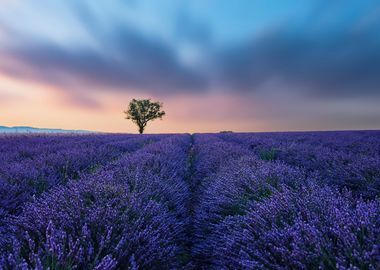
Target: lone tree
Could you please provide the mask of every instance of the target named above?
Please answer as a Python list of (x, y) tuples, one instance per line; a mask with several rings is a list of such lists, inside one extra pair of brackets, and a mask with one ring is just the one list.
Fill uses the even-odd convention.
[(126, 115), (126, 119), (130, 119), (137, 125), (139, 129), (139, 133), (142, 134), (148, 122), (157, 118), (161, 119), (165, 115), (165, 111), (161, 111), (162, 103), (157, 102), (153, 102), (149, 99), (145, 99), (139, 100), (133, 99), (129, 104), (128, 110), (124, 111)]

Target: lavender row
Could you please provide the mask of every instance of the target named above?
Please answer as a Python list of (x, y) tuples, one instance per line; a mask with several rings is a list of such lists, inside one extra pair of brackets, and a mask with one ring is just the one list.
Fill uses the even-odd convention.
[(179, 266), (187, 214), (186, 203), (189, 198), (188, 186), (185, 180), (187, 165), (187, 154), (190, 143), (190, 135), (172, 135), (156, 143), (151, 144), (132, 154), (125, 156), (101, 169), (93, 175), (84, 176), (78, 181), (52, 189), (35, 202), (27, 204), (20, 215), (7, 219), (7, 232), (10, 237), (2, 256), (1, 263), (4, 269), (76, 269), (167, 269)]
[(207, 135), (202, 135), (207, 137), (208, 143), (201, 146), (203, 152), (209, 154), (198, 156), (198, 164), (205, 162), (210, 155), (213, 160), (230, 160), (226, 163), (220, 162), (208, 173), (204, 173), (206, 183), (200, 191), (200, 196), (195, 216), (195, 243), (193, 247), (193, 257), (197, 268), (202, 269), (377, 269), (380, 264), (379, 250), (380, 238), (380, 200), (363, 201), (346, 191), (342, 193), (334, 188), (317, 184), (322, 182), (319, 174), (312, 174), (297, 166), (291, 166), (279, 161), (266, 161), (246, 152), (246, 148), (239, 154), (238, 146), (233, 146), (237, 151), (228, 159), (225, 150), (232, 146), (230, 142), (222, 142)]
[[(76, 179), (83, 173), (88, 173), (93, 171), (97, 168), (117, 158), (123, 153), (132, 152), (143, 146), (145, 144), (158, 139), (158, 137), (150, 136), (146, 136), (139, 138), (135, 138), (128, 136), (113, 135), (108, 137), (103, 135), (91, 135), (87, 136), (78, 136), (77, 141), (73, 140), (73, 137), (59, 136), (34, 137), (24, 138), (24, 141), (19, 141), (17, 135), (13, 142), (18, 141), (15, 145), (15, 149), (10, 156), (6, 156), (8, 152), (2, 154), (2, 161), (0, 164), (0, 217), (2, 218), (8, 214), (14, 214), (19, 212), (21, 206), (26, 202), (34, 199), (53, 186), (64, 184), (70, 179)], [(15, 159), (14, 153), (18, 153), (18, 158)], [(34, 154), (39, 151), (40, 149), (42, 153)], [(39, 142), (34, 145), (37, 140)]]
[[(210, 254), (202, 245), (205, 241), (205, 231), (210, 229), (210, 224), (204, 219), (207, 219), (211, 213), (206, 212), (202, 213), (200, 212), (204, 205), (204, 200), (207, 196), (207, 191), (210, 185), (214, 183), (219, 172), (225, 167), (227, 171), (233, 162), (245, 156), (252, 156), (252, 153), (248, 150), (234, 142), (227, 142), (220, 138), (214, 134), (194, 134), (194, 153), (195, 157), (194, 166), (194, 173), (192, 177), (193, 186), (196, 186), (194, 202), (194, 206), (192, 236), (192, 245), (191, 249), (192, 255), (192, 267), (195, 269), (207, 268)], [(213, 195), (216, 197), (219, 195), (215, 194)]]
[(236, 143), (232, 142), (227, 142), (213, 134), (194, 134), (194, 155), (196, 156), (195, 163), (195, 173), (193, 178), (197, 181), (199, 181), (198, 185), (207, 185), (204, 180), (216, 173), (222, 165), (227, 166), (230, 161), (238, 158), (244, 155), (251, 155), (251, 152), (240, 145)]
[(323, 183), (335, 186), (341, 189), (348, 188), (357, 195), (367, 198), (374, 198), (380, 196), (380, 133), (375, 131), (363, 131), (361, 132), (327, 132), (305, 133), (274, 133), (250, 134), (246, 133), (238, 134), (224, 134), (220, 135), (223, 139), (237, 143), (254, 152), (260, 159), (267, 160), (280, 160), (292, 166), (299, 166), (312, 173), (318, 173)]
[[(0, 269), (239, 269), (379, 269), (380, 263), (380, 201), (369, 182), (362, 182), (363, 189), (348, 185), (347, 179), (342, 177), (343, 173), (360, 174), (347, 164), (371, 158), (378, 160), (375, 142), (379, 139), (376, 132), (338, 133), (229, 134), (162, 135), (153, 143), (103, 166), (91, 174), (81, 174), (77, 180), (50, 189), (39, 198), (25, 205), (21, 214), (8, 217), (4, 220), (7, 225), (1, 235), (7, 235), (0, 256)], [(333, 167), (325, 168), (336, 154)], [(339, 162), (349, 156), (349, 162)], [(316, 156), (317, 161), (310, 159), (310, 155)], [(340, 177), (343, 183), (335, 182)]]
[(252, 144), (258, 146), (261, 144), (274, 144), (278, 146), (284, 145), (305, 143), (312, 146), (325, 147), (335, 150), (350, 152), (354, 154), (361, 154), (371, 156), (380, 156), (380, 131), (329, 131), (327, 132), (280, 132), (258, 133), (222, 133), (218, 134), (218, 137), (239, 143), (243, 142)]
[(62, 151), (62, 149), (79, 147), (87, 145), (88, 147), (98, 145), (120, 141), (134, 137), (131, 135), (120, 135), (122, 134), (108, 135), (97, 134), (89, 135), (19, 135), (4, 135), (0, 137), (1, 164), (15, 162), (20, 162), (24, 160), (46, 155), (47, 154)]

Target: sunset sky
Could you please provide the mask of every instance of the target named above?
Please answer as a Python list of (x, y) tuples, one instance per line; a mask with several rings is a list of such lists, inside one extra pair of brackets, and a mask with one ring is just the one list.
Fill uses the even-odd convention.
[(131, 98), (150, 98), (163, 102), (167, 114), (162, 121), (157, 120), (148, 125), (146, 132), (215, 132), (223, 130), (244, 131), (369, 129), (380, 129), (380, 2), (376, 0), (333, 0), (329, 1), (311, 0), (244, 1), (216, 0), (123, 0), (86, 1), (68, 0), (0, 0), (0, 125), (10, 126), (23, 125), (48, 128), (83, 129), (112, 132), (137, 132), (136, 126), (124, 119), (123, 112)]

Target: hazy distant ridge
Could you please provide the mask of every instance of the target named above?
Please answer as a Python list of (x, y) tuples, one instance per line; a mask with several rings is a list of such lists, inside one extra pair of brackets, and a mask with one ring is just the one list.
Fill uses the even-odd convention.
[(57, 129), (41, 128), (37, 128), (25, 126), (16, 126), (12, 127), (0, 126), (0, 133), (91, 133), (91, 131), (83, 130), (73, 130)]

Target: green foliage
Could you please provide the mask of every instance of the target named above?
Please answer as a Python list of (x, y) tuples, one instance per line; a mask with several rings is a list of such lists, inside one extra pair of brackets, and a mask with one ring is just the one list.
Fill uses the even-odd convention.
[(163, 107), (162, 103), (157, 102), (153, 102), (149, 99), (145, 99), (139, 100), (133, 99), (129, 104), (128, 110), (124, 111), (126, 115), (126, 119), (129, 119), (137, 125), (139, 129), (139, 133), (142, 134), (148, 122), (155, 119), (161, 119), (166, 113), (160, 109)]
[(259, 156), (261, 160), (270, 161), (274, 161), (277, 157), (277, 150), (273, 148), (269, 149), (261, 149), (259, 152)]

